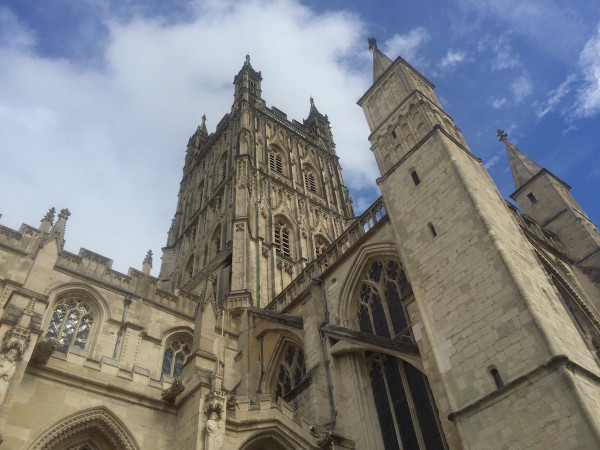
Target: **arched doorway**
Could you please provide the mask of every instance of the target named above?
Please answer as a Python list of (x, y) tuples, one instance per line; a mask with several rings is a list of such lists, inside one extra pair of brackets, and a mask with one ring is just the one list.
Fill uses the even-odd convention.
[(251, 437), (242, 444), (239, 450), (296, 450), (296, 448), (285, 438), (276, 431), (267, 431), (265, 432), (261, 432)]
[(100, 406), (78, 412), (64, 418), (37, 437), (28, 450), (133, 450), (141, 450), (132, 435), (120, 419), (104, 406)]

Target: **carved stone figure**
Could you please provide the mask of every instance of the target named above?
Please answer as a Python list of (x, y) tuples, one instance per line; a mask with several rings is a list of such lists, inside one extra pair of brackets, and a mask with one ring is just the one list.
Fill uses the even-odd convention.
[(15, 373), (17, 361), (22, 357), (16, 348), (6, 348), (0, 355), (0, 405), (3, 404), (10, 382)]
[(214, 411), (210, 413), (209, 418), (206, 423), (205, 448), (207, 450), (218, 450), (222, 448), (223, 438), (223, 427), (222, 420), (219, 420), (218, 412)]
[(55, 338), (49, 337), (43, 337), (38, 340), (35, 347), (31, 357), (31, 362), (39, 364), (46, 364), (49, 358), (58, 346), (60, 342)]
[(174, 403), (175, 399), (179, 395), (185, 390), (185, 386), (180, 378), (175, 378), (173, 382), (170, 387), (162, 391), (161, 395), (162, 399), (170, 403)]

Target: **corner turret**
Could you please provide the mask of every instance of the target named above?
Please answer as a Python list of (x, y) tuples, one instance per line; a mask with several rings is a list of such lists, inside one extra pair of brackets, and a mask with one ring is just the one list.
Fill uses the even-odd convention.
[(570, 193), (570, 186), (547, 169), (542, 167), (522, 152), (508, 140), (508, 134), (501, 129), (497, 130), (498, 138), (505, 145), (516, 190), (510, 197), (517, 202), (523, 212), (530, 216), (542, 227), (556, 234), (559, 238), (568, 256), (574, 264), (589, 268), (600, 269), (600, 234), (596, 226), (589, 218)]

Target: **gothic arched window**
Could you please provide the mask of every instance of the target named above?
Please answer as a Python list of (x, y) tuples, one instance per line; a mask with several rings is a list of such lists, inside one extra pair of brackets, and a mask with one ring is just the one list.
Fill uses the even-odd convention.
[(307, 190), (314, 192), (316, 192), (316, 186), (315, 177), (313, 173), (308, 169), (305, 170), (304, 176), (305, 186)]
[(300, 384), (306, 374), (304, 355), (303, 351), (298, 347), (292, 343), (288, 343), (284, 351), (283, 356), (278, 369), (276, 379), (275, 394), (276, 398), (280, 397), (284, 397)]
[(273, 151), (269, 152), (269, 164), (271, 171), (275, 171), (279, 173), (283, 174), (283, 170), (282, 159), (279, 153), (275, 152), (276, 151)]
[(190, 353), (190, 347), (187, 343), (180, 339), (178, 340), (174, 340), (166, 347), (164, 354), (161, 371), (162, 375), (166, 375), (174, 377), (181, 377), (182, 369)]
[[(438, 418), (438, 413), (429, 388), (427, 378), (417, 369), (406, 361), (376, 352), (365, 353), (369, 369), (373, 397), (376, 407), (385, 449), (442, 449), (447, 448)], [(367, 333), (394, 339), (402, 336), (411, 337), (408, 317), (401, 300), (411, 291), (408, 282), (400, 263), (392, 259), (381, 259), (373, 262), (368, 266), (359, 285), (359, 302), (358, 319), (360, 330)]]
[(290, 249), (290, 232), (288, 227), (281, 221), (277, 220), (275, 224), (274, 231), (275, 233), (274, 238), (274, 242), (276, 253), (289, 257), (291, 256)]
[(83, 299), (76, 297), (68, 297), (57, 302), (46, 336), (56, 338), (60, 342), (55, 351), (66, 353), (71, 345), (81, 349), (85, 349), (94, 319), (94, 314), (89, 304)]

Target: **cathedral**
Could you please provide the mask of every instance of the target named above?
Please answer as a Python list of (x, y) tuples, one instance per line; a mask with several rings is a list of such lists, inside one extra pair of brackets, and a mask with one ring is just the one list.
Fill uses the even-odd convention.
[(126, 275), (112, 269), (112, 259), (82, 248), (76, 255), (64, 249), (70, 211), (50, 209), (37, 227), (23, 224), (17, 231), (0, 225), (0, 448), (10, 450), (114, 450), (453, 449), (600, 449), (600, 232), (569, 192), (569, 185), (514, 146), (501, 129), (497, 136), (506, 149), (515, 185), (511, 203), (505, 200), (435, 95), (433, 84), (401, 57), (391, 60), (369, 39), (373, 60), (373, 84), (358, 101), (370, 128), (369, 142), (379, 169), (381, 197), (363, 212), (356, 213), (344, 182), (329, 121), (311, 98), (308, 117), (300, 123), (264, 101), (261, 89), (262, 77), (247, 57), (234, 81), (233, 106), (210, 134), (204, 120), (189, 139), (174, 217), (167, 236), (158, 277), (150, 275), (154, 256), (148, 251), (140, 269), (130, 268)]

